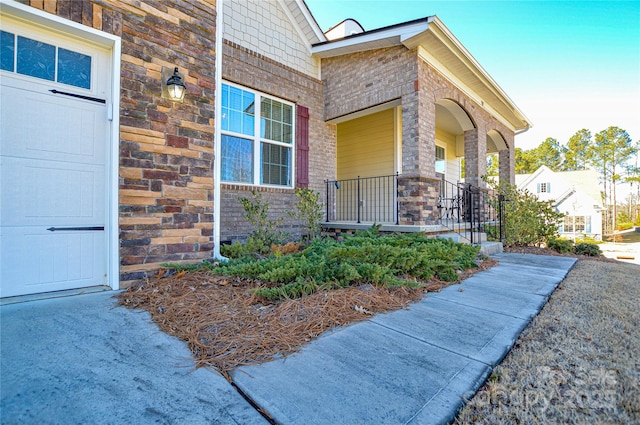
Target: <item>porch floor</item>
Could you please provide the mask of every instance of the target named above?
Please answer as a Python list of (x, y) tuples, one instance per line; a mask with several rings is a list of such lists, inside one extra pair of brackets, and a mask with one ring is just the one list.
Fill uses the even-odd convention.
[(449, 228), (440, 224), (426, 225), (398, 225), (390, 223), (385, 223), (363, 222), (359, 223), (350, 221), (333, 221), (329, 222), (321, 222), (322, 229), (358, 230), (365, 230), (370, 228), (374, 225), (380, 225), (380, 231), (386, 232), (409, 233), (421, 232), (434, 234), (450, 232)]

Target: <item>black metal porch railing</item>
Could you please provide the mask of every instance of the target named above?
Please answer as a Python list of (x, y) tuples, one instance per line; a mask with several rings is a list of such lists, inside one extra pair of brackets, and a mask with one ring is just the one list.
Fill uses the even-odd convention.
[(360, 223), (364, 222), (371, 223), (389, 223), (398, 224), (398, 202), (397, 198), (398, 188), (398, 173), (393, 175), (341, 180), (326, 180), (326, 221), (348, 221)]
[(474, 186), (470, 184), (453, 183), (443, 180), (438, 201), (439, 216), (439, 223), (454, 232), (468, 239), (472, 243), (482, 243), (481, 234), (486, 234), (488, 239), (504, 241), (505, 237), (504, 204), (505, 200), (504, 195), (497, 194), (494, 191)]

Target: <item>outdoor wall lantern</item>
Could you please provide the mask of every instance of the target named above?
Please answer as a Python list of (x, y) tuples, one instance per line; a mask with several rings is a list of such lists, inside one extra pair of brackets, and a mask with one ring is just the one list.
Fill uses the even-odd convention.
[(162, 77), (164, 83), (162, 89), (162, 93), (163, 97), (171, 100), (175, 102), (183, 102), (186, 91), (186, 87), (183, 81), (183, 77), (178, 73), (178, 67), (174, 67), (173, 74), (167, 78), (167, 75), (171, 73), (170, 69), (163, 68)]

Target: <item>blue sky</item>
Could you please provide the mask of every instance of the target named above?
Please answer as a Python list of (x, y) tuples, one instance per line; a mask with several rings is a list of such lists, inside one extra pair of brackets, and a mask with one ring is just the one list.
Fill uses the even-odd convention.
[(534, 128), (516, 138), (516, 146), (525, 149), (533, 148), (549, 136), (564, 144), (578, 129), (587, 128), (594, 134), (612, 125), (626, 129), (634, 141), (640, 140), (640, 1), (464, 1), (460, 0), (438, 1), (416, 0), (304, 0), (324, 32), (347, 17), (355, 19), (367, 30), (378, 28), (432, 15), (437, 15), (534, 124)]

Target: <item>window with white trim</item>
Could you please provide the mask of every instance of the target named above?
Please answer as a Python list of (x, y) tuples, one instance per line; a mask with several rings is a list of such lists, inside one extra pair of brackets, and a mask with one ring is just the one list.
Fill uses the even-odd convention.
[(444, 148), (440, 146), (436, 146), (436, 154), (435, 171), (438, 173), (442, 173), (444, 174), (446, 170), (446, 163), (445, 148)]
[(85, 89), (91, 89), (92, 60), (91, 56), (20, 35), (5, 31), (0, 31), (0, 70), (12, 72), (40, 79), (52, 81)]
[(590, 233), (591, 229), (591, 216), (574, 216), (566, 215), (564, 218), (564, 222), (563, 231), (566, 233), (570, 233), (574, 232), (579, 233)]
[(242, 183), (256, 185), (292, 187), (293, 176), (294, 120), (294, 104), (247, 88), (224, 82), (222, 86), (221, 159), (221, 180), (227, 182)]

